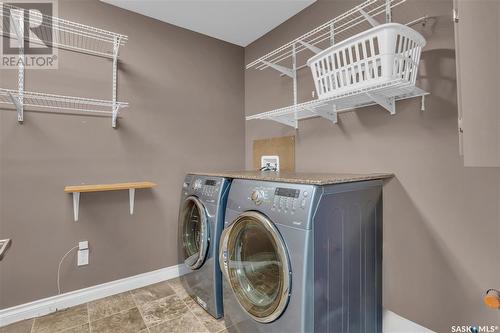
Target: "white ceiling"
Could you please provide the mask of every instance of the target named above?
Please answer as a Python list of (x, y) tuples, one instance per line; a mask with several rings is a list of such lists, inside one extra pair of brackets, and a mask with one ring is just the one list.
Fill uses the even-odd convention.
[(246, 46), (273, 29), (317, 0), (183, 0), (101, 0), (101, 1), (135, 12), (184, 28), (241, 46)]

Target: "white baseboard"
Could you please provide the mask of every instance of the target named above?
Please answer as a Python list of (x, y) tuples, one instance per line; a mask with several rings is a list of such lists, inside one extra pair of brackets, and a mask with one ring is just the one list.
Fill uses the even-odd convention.
[(436, 333), (432, 331), (400, 316), (395, 313), (388, 310), (384, 309), (383, 316), (383, 333)]
[(15, 322), (44, 315), (66, 308), (86, 303), (98, 299), (160, 282), (186, 274), (188, 270), (185, 265), (180, 264), (118, 280), (113, 281), (98, 285), (38, 300), (28, 303), (0, 310), (0, 327), (8, 325)]

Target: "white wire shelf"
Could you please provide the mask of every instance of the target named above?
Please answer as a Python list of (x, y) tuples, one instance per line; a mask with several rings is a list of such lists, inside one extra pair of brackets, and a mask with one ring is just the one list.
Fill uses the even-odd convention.
[(337, 124), (337, 114), (343, 112), (351, 111), (358, 108), (375, 105), (380, 105), (392, 114), (396, 113), (395, 104), (396, 101), (417, 97), (422, 97), (422, 110), (424, 110), (425, 104), (424, 96), (428, 95), (429, 93), (404, 81), (396, 80), (372, 87), (338, 95), (328, 98), (314, 100), (258, 114), (246, 117), (246, 120), (272, 120), (298, 129), (298, 121), (301, 120), (316, 117), (322, 117), (331, 121)]
[[(70, 50), (100, 56), (112, 58), (117, 57), (118, 47), (123, 45), (129, 40), (127, 36), (115, 33), (55, 17), (46, 15), (35, 11), (30, 11), (30, 24), (37, 27), (37, 33), (38, 41), (31, 39), (29, 43), (37, 43), (62, 49)], [(11, 29), (9, 17), (16, 20), (25, 19), (20, 15), (23, 11), (12, 5), (0, 2), (0, 12), (2, 19), (0, 34), (6, 37), (17, 39), (17, 33)]]
[(109, 115), (112, 117), (112, 126), (116, 127), (116, 120), (121, 109), (128, 107), (128, 103), (124, 102), (115, 102), (107, 100), (84, 98), (42, 93), (24, 91), (22, 95), (16, 90), (0, 88), (0, 104), (12, 105), (17, 108), (17, 104), (22, 98), (23, 102), (23, 106), (53, 112), (72, 111), (85, 114), (89, 113)]
[[(325, 23), (282, 46), (253, 61), (246, 66), (246, 69), (254, 68), (259, 70), (263, 70), (274, 65), (280, 64), (286, 60), (291, 59), (304, 50), (308, 50), (317, 53), (323, 48), (330, 46), (358, 33), (368, 29), (372, 26), (370, 20), (382, 15), (389, 15), (391, 9), (407, 1), (405, 0), (366, 0), (366, 1), (341, 15)], [(385, 19), (390, 21), (390, 17)]]

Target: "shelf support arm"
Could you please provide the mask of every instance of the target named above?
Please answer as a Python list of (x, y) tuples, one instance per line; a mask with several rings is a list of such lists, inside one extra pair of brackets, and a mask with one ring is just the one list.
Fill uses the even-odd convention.
[(368, 14), (362, 9), (359, 9), (359, 11), (365, 19), (369, 22), (372, 27), (376, 27), (376, 26), (380, 25), (380, 23)]
[(114, 105), (113, 107), (112, 116), (112, 127), (115, 128), (116, 128), (117, 125), (117, 121), (119, 112), (119, 107), (118, 105)]
[(74, 221), (76, 222), (78, 221), (79, 213), (79, 208), (80, 192), (73, 192), (73, 203), (74, 217)]
[(335, 43), (335, 24), (333, 21), (330, 26), (330, 33), (329, 31), (330, 37), (330, 43), (332, 47)]
[(23, 121), (23, 107), (21, 103), (18, 98), (13, 95), (12, 93), (8, 92), (8, 94), (13, 104), (15, 105), (17, 112), (18, 121), (21, 122)]
[(316, 54), (321, 53), (319, 52), (323, 51), (322, 49), (304, 41), (299, 40), (299, 43), (303, 45), (305, 47), (311, 51)]
[(305, 109), (309, 111), (317, 114), (321, 117), (331, 121), (333, 124), (337, 124), (338, 123), (338, 119), (337, 108), (335, 104), (334, 104), (331, 111), (326, 111), (318, 109), (314, 109), (309, 107), (305, 107)]
[(298, 127), (298, 123), (296, 119), (292, 120), (288, 120), (277, 118), (273, 118), (271, 119), (279, 123), (283, 124), (287, 126), (293, 127), (295, 129), (299, 128)]
[(133, 215), (134, 211), (135, 194), (135, 190), (134, 188), (130, 188), (129, 191), (129, 203), (130, 215)]
[(262, 61), (263, 63), (269, 67), (270, 67), (280, 72), (285, 75), (291, 77), (289, 78), (294, 78), (295, 76), (295, 75), (294, 71), (286, 67), (279, 65), (263, 60)]
[(116, 129), (116, 122), (118, 114), (117, 97), (117, 73), (118, 59), (118, 55), (120, 44), (120, 38), (117, 36), (114, 37), (113, 50), (113, 65), (112, 92), (112, 104), (113, 102), (112, 127)]
[(392, 13), (391, 4), (391, 0), (386, 0), (385, 5), (385, 13), (386, 23), (391, 23), (392, 21)]
[(298, 123), (297, 119), (290, 119), (288, 116), (288, 118), (285, 116), (282, 117), (278, 116), (274, 116), (276, 117), (263, 118), (261, 119), (265, 119), (274, 121), (284, 125), (292, 127), (295, 129), (299, 128), (298, 127)]
[(386, 97), (373, 93), (367, 93), (368, 96), (374, 101), (378, 104), (383, 107), (390, 112), (391, 115), (394, 115), (396, 113), (395, 102), (395, 98), (393, 97)]
[(14, 98), (9, 92), (9, 94), (14, 103), (16, 107), (17, 113), (17, 119), (19, 123), (22, 123), (24, 119), (24, 78), (25, 70), (24, 47), (24, 19), (22, 11), (19, 17), (11, 16), (15, 34), (16, 34), (18, 43), (19, 50), (18, 77), (18, 97)]

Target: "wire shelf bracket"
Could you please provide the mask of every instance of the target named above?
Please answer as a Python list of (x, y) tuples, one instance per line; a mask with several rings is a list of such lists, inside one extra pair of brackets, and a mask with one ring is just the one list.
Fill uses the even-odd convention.
[[(118, 102), (117, 97), (119, 49), (129, 40), (127, 36), (115, 33), (43, 14), (37, 11), (31, 11), (29, 15), (30, 24), (36, 25), (39, 30), (38, 39), (32, 40), (24, 33), (25, 21), (24, 10), (9, 4), (0, 1), (0, 16), (2, 20), (0, 27), (0, 35), (17, 40), (19, 47), (18, 76), (18, 91), (0, 88), (0, 103), (14, 105), (17, 111), (17, 121), (22, 124), (24, 120), (24, 108), (27, 106), (47, 109), (77, 111), (85, 112), (111, 114), (112, 120), (112, 127), (116, 128), (120, 110), (128, 105), (128, 103)], [(112, 101), (29, 92), (25, 92), (25, 65), (24, 61), (25, 55), (24, 45), (28, 38), (30, 43), (40, 44), (57, 48), (112, 59)]]
[(395, 97), (387, 97), (380, 94), (374, 93), (367, 93), (367, 96), (376, 103), (386, 109), (391, 115), (395, 115), (396, 114), (395, 101)]

